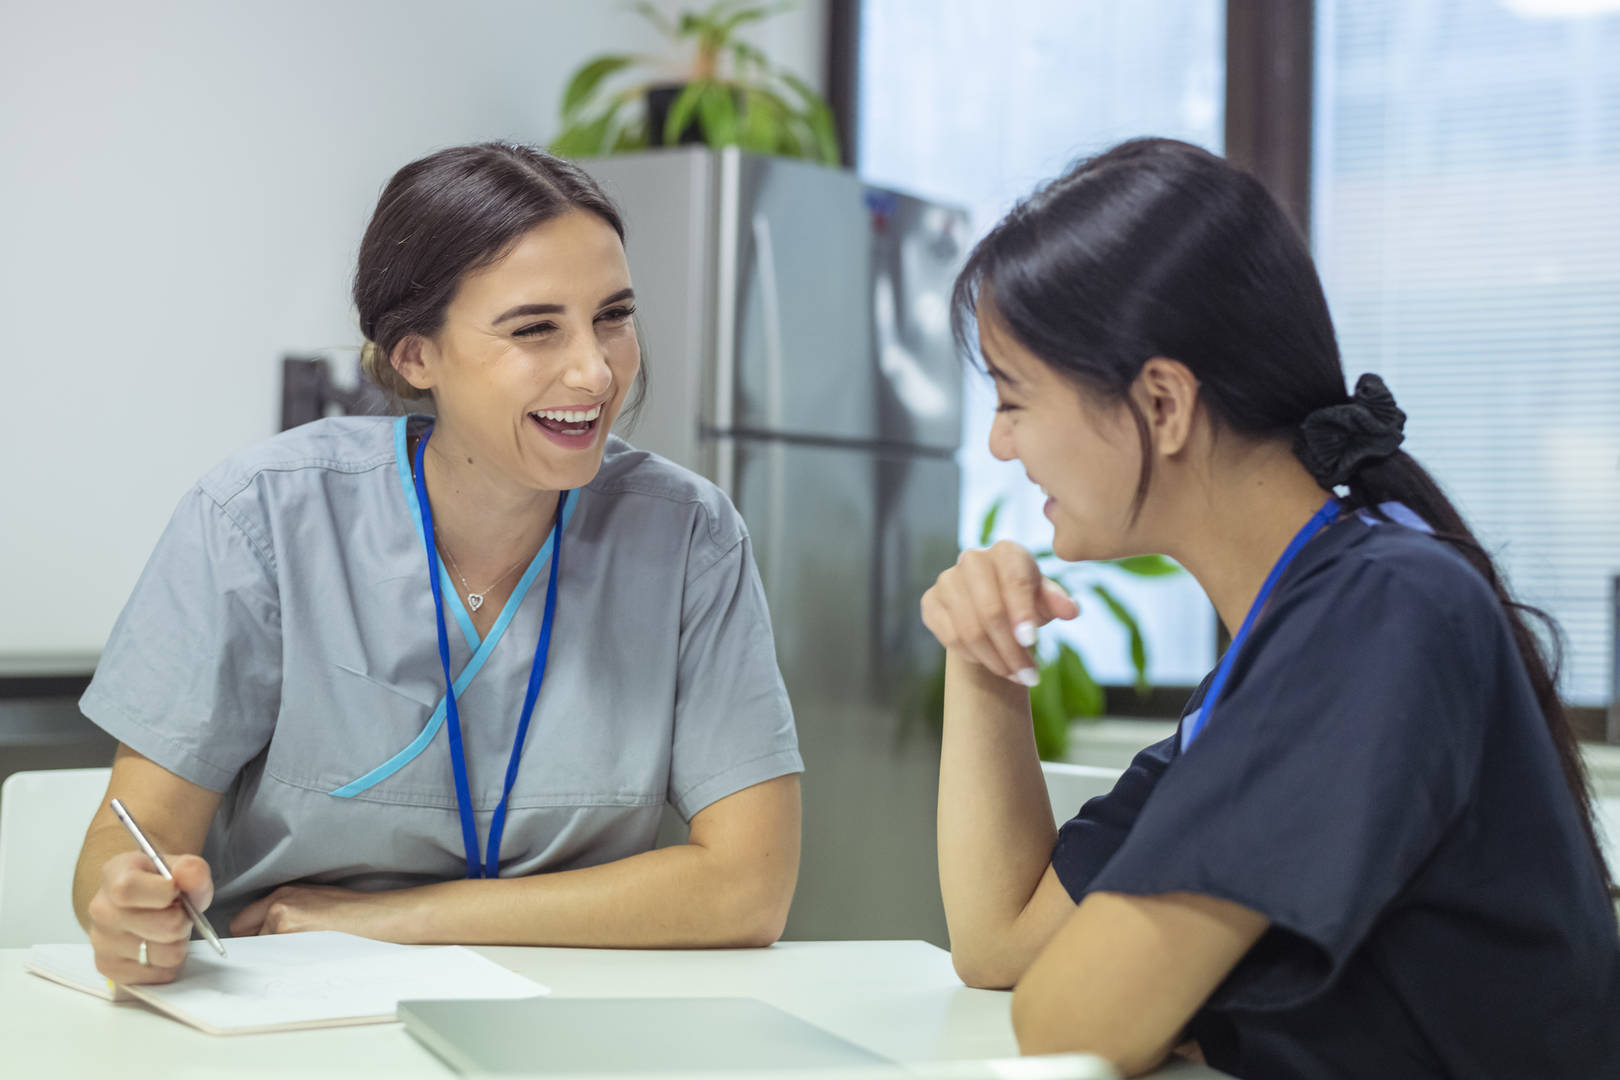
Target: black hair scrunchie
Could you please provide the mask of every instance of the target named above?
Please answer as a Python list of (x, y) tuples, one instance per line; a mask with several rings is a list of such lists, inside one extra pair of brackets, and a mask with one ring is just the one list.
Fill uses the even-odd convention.
[(1313, 477), (1326, 489), (1344, 485), (1361, 465), (1384, 459), (1396, 452), (1404, 439), (1405, 413), (1396, 405), (1394, 397), (1379, 375), (1368, 373), (1358, 379), (1353, 397), (1347, 403), (1318, 409), (1307, 416), (1296, 432), (1293, 450)]

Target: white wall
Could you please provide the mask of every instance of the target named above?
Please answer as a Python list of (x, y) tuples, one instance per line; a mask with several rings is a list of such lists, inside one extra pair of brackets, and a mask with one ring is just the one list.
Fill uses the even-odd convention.
[[(279, 358), (283, 352), (359, 345), (348, 292), (353, 257), (375, 198), (395, 168), (435, 148), (496, 137), (543, 143), (553, 133), (564, 81), (581, 60), (601, 52), (657, 50), (662, 39), (618, 0), (142, 0), (54, 0), (0, 4), (0, 286), (0, 408), (0, 659), (98, 650), (177, 499), (216, 459), (274, 432), (279, 416)], [(813, 85), (822, 86), (826, 0), (800, 0), (796, 9), (759, 27), (750, 39)], [(657, 0), (664, 11), (697, 6), (701, 0)]]

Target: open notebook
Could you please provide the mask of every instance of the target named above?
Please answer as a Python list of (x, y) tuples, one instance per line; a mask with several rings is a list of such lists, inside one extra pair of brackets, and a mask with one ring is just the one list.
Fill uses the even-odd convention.
[(220, 958), (204, 941), (192, 941), (183, 973), (175, 982), (162, 985), (113, 987), (96, 969), (90, 945), (37, 945), (30, 948), (24, 960), (25, 970), (70, 987), (114, 1001), (132, 997), (210, 1034), (247, 1034), (395, 1020), (397, 1004), (404, 999), (520, 998), (548, 994), (549, 989), (460, 946), (409, 946), (375, 941), (340, 932), (326, 931), (226, 939), (229, 958)]

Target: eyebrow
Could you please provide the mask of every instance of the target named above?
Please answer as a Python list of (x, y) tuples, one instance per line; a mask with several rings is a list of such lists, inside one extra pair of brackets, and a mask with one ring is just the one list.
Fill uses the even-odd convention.
[(988, 374), (993, 380), (1014, 388), (1019, 387), (1020, 383), (1006, 371), (999, 367), (981, 349), (981, 356), (983, 360)]
[[(522, 304), (507, 310), (493, 320), (495, 326), (510, 319), (525, 316), (552, 314), (559, 314), (566, 311), (565, 305), (552, 303), (548, 304)], [(598, 307), (604, 307), (617, 302), (634, 298), (634, 289), (624, 288), (599, 301)]]

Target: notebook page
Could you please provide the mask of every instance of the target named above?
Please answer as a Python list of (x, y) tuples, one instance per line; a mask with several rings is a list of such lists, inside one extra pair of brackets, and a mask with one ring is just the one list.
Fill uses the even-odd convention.
[[(184, 973), (174, 983), (127, 988), (138, 997), (206, 1031), (228, 1033), (393, 1019), (398, 1001), (413, 998), (520, 998), (548, 993), (548, 989), (460, 946), (407, 946), (375, 941), (337, 932), (319, 932), (226, 939), (229, 958), (220, 958), (205, 941), (191, 941)], [(30, 966), (50, 978), (50, 961), (73, 951), (74, 966), (89, 969), (89, 979), (76, 970), (74, 983), (93, 993), (106, 982), (94, 969), (89, 946), (40, 946), (30, 951)]]
[(96, 969), (91, 948), (81, 944), (65, 945), (35, 945), (30, 947), (24, 961), (25, 969), (50, 980), (96, 996), (115, 1001), (127, 1000), (131, 997), (126, 990), (110, 986), (108, 979)]

